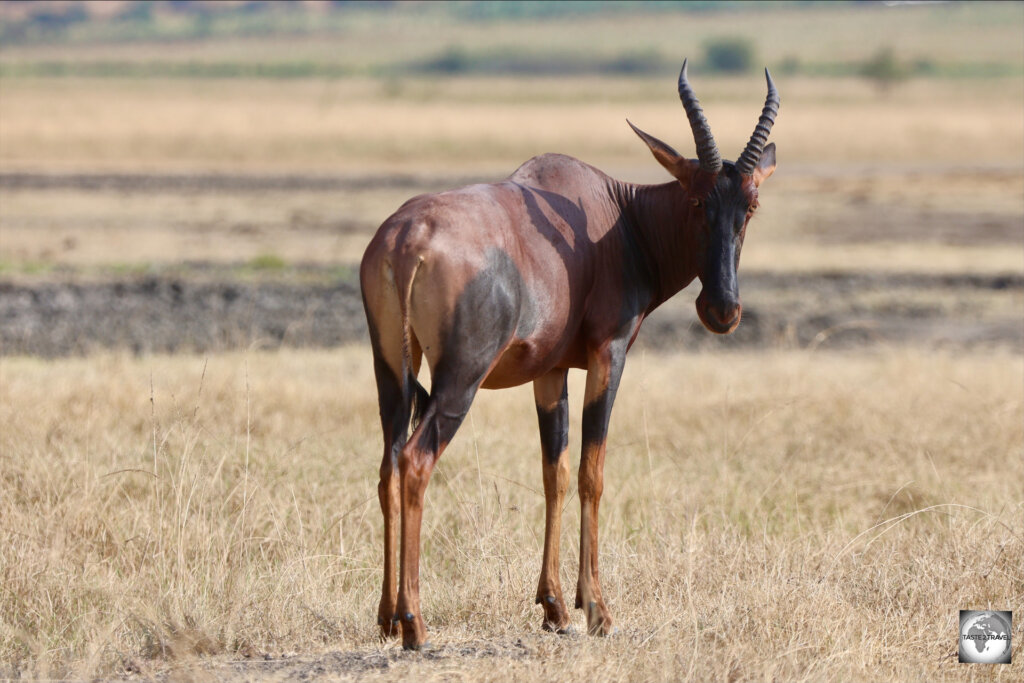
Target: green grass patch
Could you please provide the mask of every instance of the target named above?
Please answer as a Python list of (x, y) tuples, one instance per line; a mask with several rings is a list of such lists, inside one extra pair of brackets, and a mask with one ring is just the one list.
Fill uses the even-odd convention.
[(247, 264), (249, 268), (260, 271), (277, 271), (285, 269), (287, 265), (286, 261), (281, 257), (275, 254), (261, 254), (251, 259)]

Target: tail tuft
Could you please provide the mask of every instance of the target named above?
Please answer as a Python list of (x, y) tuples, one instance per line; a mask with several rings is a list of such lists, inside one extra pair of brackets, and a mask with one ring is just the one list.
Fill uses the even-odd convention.
[(423, 386), (419, 383), (417, 379), (410, 374), (408, 380), (413, 389), (413, 399), (412, 422), (411, 427), (414, 431), (421, 421), (426, 410), (429, 398), (429, 394)]

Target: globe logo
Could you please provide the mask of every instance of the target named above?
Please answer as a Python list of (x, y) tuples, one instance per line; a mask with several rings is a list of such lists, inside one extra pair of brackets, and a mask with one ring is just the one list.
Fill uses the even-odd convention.
[(1011, 663), (1011, 653), (1012, 611), (974, 611), (962, 610), (960, 614), (959, 661), (966, 663)]

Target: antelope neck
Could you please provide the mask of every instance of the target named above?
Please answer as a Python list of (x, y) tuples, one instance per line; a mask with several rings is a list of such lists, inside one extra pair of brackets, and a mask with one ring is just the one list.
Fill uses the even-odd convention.
[(636, 237), (655, 298), (648, 310), (652, 310), (688, 285), (698, 275), (699, 227), (704, 221), (703, 210), (693, 205), (691, 197), (677, 180), (665, 184), (641, 185), (619, 182), (615, 195), (618, 199), (626, 227)]

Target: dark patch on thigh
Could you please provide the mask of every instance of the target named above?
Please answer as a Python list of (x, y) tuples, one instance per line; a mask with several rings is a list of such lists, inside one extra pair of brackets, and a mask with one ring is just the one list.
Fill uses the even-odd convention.
[(443, 349), (432, 379), (432, 388), (418, 447), (427, 452), (436, 453), (451, 440), (468, 411), (477, 390), (497, 357), (520, 329), (532, 329), (536, 321), (527, 300), (523, 279), (510, 256), (499, 248), (489, 248), (486, 254), (486, 264), (466, 285), (457, 297), (450, 324), (444, 335)]
[(569, 416), (568, 409), (567, 382), (564, 382), (561, 397), (555, 407), (548, 411), (537, 405), (537, 411), (542, 453), (546, 462), (550, 464), (557, 464), (560, 456), (566, 449), (568, 445)]
[(436, 372), (434, 395), (440, 397), (439, 391), (474, 391), (498, 355), (514, 336), (522, 338), (533, 332), (537, 322), (536, 310), (519, 269), (507, 253), (499, 248), (489, 248), (486, 254), (486, 265), (467, 284), (457, 299), (450, 325), (445, 335), (444, 347)]
[(582, 444), (585, 451), (587, 447), (598, 446), (606, 441), (610, 415), (609, 392), (605, 392), (592, 402), (584, 407), (582, 419)]

